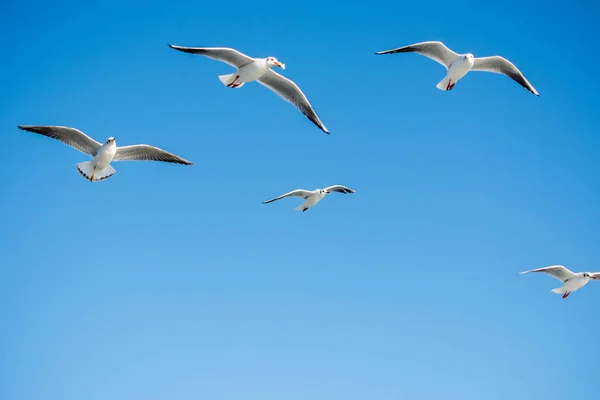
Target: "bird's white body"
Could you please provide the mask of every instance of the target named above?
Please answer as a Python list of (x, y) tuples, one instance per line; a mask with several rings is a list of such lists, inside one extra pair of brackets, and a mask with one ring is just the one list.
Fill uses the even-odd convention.
[(474, 58), (472, 54), (466, 54), (462, 55), (453, 62), (448, 69), (447, 75), (436, 87), (442, 90), (451, 90), (454, 85), (470, 71), (473, 66), (474, 62)]
[(82, 162), (77, 164), (76, 166), (81, 175), (85, 178), (91, 181), (100, 181), (109, 178), (116, 172), (114, 168), (110, 166), (110, 164), (114, 158), (117, 152), (116, 140), (111, 136), (97, 151), (97, 153), (91, 161)]
[(304, 203), (303, 203), (294, 209), (300, 211), (305, 211), (319, 202), (328, 194), (325, 190), (321, 189), (316, 189), (307, 197), (305, 199)]
[(116, 141), (113, 139), (112, 141), (108, 141), (102, 145), (98, 152), (91, 162), (92, 166), (97, 168), (101, 170), (109, 166), (113, 159), (116, 154), (117, 150)]
[(565, 282), (563, 286), (552, 290), (555, 293), (560, 294), (571, 293), (576, 291), (588, 284), (589, 280), (595, 278), (585, 277), (583, 273), (579, 273), (574, 277), (569, 279)]
[(268, 71), (270, 67), (267, 63), (266, 59), (256, 59), (254, 62), (239, 68), (238, 69), (235, 74), (239, 76), (238, 80), (244, 83), (255, 81), (264, 75)]
[(278, 66), (285, 70), (285, 65), (277, 60), (273, 57), (269, 57), (267, 58), (256, 58), (251, 62), (240, 67), (232, 74), (222, 75), (218, 76), (222, 83), (231, 88), (240, 88), (246, 83), (258, 80), (262, 77), (274, 66)]

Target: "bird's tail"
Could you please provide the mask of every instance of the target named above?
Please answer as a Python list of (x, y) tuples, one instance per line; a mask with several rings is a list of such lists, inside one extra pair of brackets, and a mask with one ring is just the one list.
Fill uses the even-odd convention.
[(239, 88), (244, 85), (244, 82), (236, 82), (236, 84), (232, 86), (229, 86), (236, 80), (237, 74), (238, 73), (234, 73), (232, 74), (222, 75), (218, 76), (219, 80), (225, 85), (229, 87), (235, 88)]
[(110, 165), (103, 169), (98, 169), (91, 165), (93, 164), (89, 161), (83, 162), (76, 165), (79, 172), (82, 176), (88, 180), (93, 181), (100, 181), (108, 178), (112, 176), (116, 172), (114, 168)]
[(446, 75), (436, 86), (437, 88), (444, 91), (451, 90), (454, 85), (455, 84), (451, 84), (451, 81), (449, 77), (447, 76)]
[(563, 288), (565, 287), (559, 287), (561, 288), (557, 288), (550, 290), (554, 293), (559, 294), (563, 294), (567, 291)]
[(307, 207), (304, 203), (298, 206), (299, 207), (294, 208), (294, 210), (301, 211), (303, 212), (307, 210), (309, 207)]

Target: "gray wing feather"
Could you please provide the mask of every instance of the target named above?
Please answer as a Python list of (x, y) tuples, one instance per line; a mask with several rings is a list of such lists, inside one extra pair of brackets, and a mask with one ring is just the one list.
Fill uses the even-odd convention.
[(285, 100), (293, 104), (309, 119), (322, 130), (326, 133), (330, 133), (321, 121), (312, 107), (306, 96), (294, 82), (271, 70), (270, 70), (256, 81), (272, 90)]
[(32, 132), (58, 140), (88, 155), (95, 156), (102, 145), (79, 130), (74, 128), (61, 126), (39, 126), (19, 125), (18, 128), (22, 130)]
[(516, 66), (506, 59), (500, 56), (491, 56), (489, 57), (475, 58), (473, 66), (471, 70), (474, 71), (483, 71), (503, 74), (509, 77), (534, 94), (539, 96), (539, 94), (535, 88), (529, 82)]
[(351, 193), (355, 193), (355, 191), (354, 190), (342, 185), (334, 185), (323, 189), (329, 192), (338, 192), (346, 194)]
[(187, 165), (192, 165), (192, 162), (191, 162), (171, 153), (156, 147), (144, 144), (138, 144), (129, 146), (117, 147), (117, 151), (112, 161), (133, 161), (138, 160), (157, 161), (175, 163)]
[(450, 49), (440, 41), (427, 41), (384, 51), (377, 52), (376, 55), (387, 54), (414, 52), (423, 55), (439, 63), (448, 69), (453, 62), (460, 56)]
[(305, 199), (313, 193), (309, 191), (302, 189), (299, 189), (292, 191), (280, 196), (263, 202), (263, 204), (267, 204), (286, 197), (297, 197)]
[(576, 275), (571, 271), (565, 267), (561, 265), (555, 265), (553, 266), (545, 267), (531, 270), (522, 272), (519, 274), (524, 274), (534, 272), (542, 272), (547, 274), (563, 282), (571, 278)]
[(254, 62), (254, 59), (232, 48), (206, 48), (188, 47), (172, 45), (168, 45), (169, 47), (183, 52), (205, 56), (212, 59), (227, 63), (231, 66), (238, 68), (251, 63)]

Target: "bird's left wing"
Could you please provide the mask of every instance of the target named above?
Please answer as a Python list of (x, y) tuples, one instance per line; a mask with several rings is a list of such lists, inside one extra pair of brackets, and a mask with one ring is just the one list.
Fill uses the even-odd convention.
[(426, 41), (428, 42), (423, 42), (405, 46), (394, 49), (376, 52), (377, 55), (398, 53), (415, 52), (431, 59), (442, 65), (447, 69), (451, 66), (454, 61), (460, 56), (450, 49), (443, 43), (439, 41)]
[(113, 161), (143, 160), (156, 161), (175, 163), (188, 165), (192, 165), (192, 162), (191, 162), (171, 153), (156, 147), (144, 144), (118, 147), (115, 155)]
[(302, 189), (298, 189), (293, 191), (292, 191), (272, 199), (264, 201), (263, 204), (267, 204), (286, 197), (299, 197), (305, 199), (312, 194), (313, 194), (313, 192)]
[(188, 53), (202, 55), (212, 59), (226, 63), (233, 67), (238, 68), (251, 63), (254, 62), (254, 59), (232, 48), (208, 48), (188, 47), (172, 45), (167, 45), (176, 50)]
[(334, 185), (323, 189), (326, 191), (331, 192), (339, 192), (345, 194), (351, 193), (355, 193), (355, 191), (345, 186), (341, 185)]
[(307, 98), (297, 85), (292, 81), (269, 69), (264, 75), (257, 80), (258, 82), (272, 90), (285, 100), (293, 104), (309, 119), (322, 130), (326, 133), (330, 133), (321, 121), (312, 107)]
[(572, 271), (561, 265), (552, 265), (554, 266), (545, 267), (526, 271), (519, 273), (523, 274), (535, 272), (542, 272), (547, 274), (563, 282), (576, 276)]
[(537, 96), (539, 96), (539, 94), (535, 88), (529, 82), (516, 66), (506, 59), (500, 56), (491, 56), (489, 57), (475, 58), (473, 66), (470, 70), (475, 71), (483, 71), (504, 74), (512, 79)]
[(88, 155), (95, 156), (102, 145), (79, 130), (74, 128), (62, 126), (39, 126), (19, 125), (18, 128), (22, 130), (32, 132), (58, 140)]

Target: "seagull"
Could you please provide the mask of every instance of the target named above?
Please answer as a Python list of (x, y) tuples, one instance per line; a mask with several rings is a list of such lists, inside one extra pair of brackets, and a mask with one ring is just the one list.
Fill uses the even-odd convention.
[(274, 57), (260, 58), (252, 58), (232, 48), (201, 48), (177, 46), (168, 44), (168, 46), (176, 50), (188, 53), (202, 55), (212, 59), (224, 62), (237, 69), (233, 74), (223, 75), (218, 76), (221, 82), (228, 87), (233, 88), (239, 88), (248, 82), (257, 81), (273, 91), (285, 100), (293, 104), (309, 119), (317, 126), (326, 133), (329, 134), (328, 130), (319, 118), (304, 94), (294, 82), (284, 77), (271, 69), (272, 67), (277, 66), (285, 70), (285, 65), (279, 61)]
[(189, 165), (193, 163), (156, 147), (143, 144), (117, 147), (116, 142), (114, 137), (109, 137), (104, 144), (101, 144), (77, 129), (63, 126), (41, 126), (19, 125), (18, 128), (22, 130), (31, 132), (59, 140), (68, 145), (86, 154), (93, 156), (92, 160), (76, 164), (77, 168), (81, 175), (91, 182), (104, 180), (110, 177), (116, 172), (114, 168), (110, 166), (111, 161), (140, 160), (148, 160), (168, 162)]
[(559, 294), (563, 294), (562, 299), (568, 297), (570, 293), (578, 290), (587, 284), (592, 279), (596, 280), (600, 279), (600, 272), (590, 273), (591, 272), (574, 273), (562, 265), (554, 265), (552, 266), (521, 272), (520, 274), (524, 274), (532, 272), (543, 272), (563, 282), (563, 286), (552, 290), (552, 292)]
[(516, 66), (506, 59), (500, 56), (495, 56), (476, 58), (471, 53), (465, 54), (458, 54), (451, 50), (440, 41), (427, 41), (389, 50), (377, 52), (376, 55), (398, 53), (415, 52), (427, 57), (443, 65), (448, 71), (447, 75), (435, 86), (439, 89), (445, 91), (452, 90), (455, 84), (470, 71), (483, 71), (503, 74), (509, 77), (537, 96), (540, 95), (519, 70)]
[(355, 191), (345, 186), (339, 185), (335, 185), (322, 189), (316, 189), (312, 191), (302, 189), (298, 189), (272, 199), (263, 202), (264, 205), (286, 197), (298, 197), (306, 200), (301, 205), (295, 208), (296, 210), (304, 212), (319, 202), (328, 194), (332, 192), (339, 192), (344, 194), (351, 193), (355, 193)]

